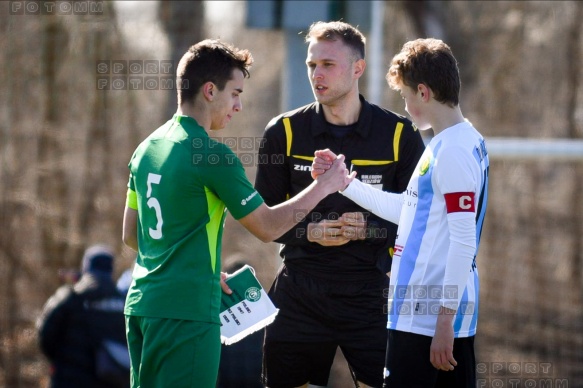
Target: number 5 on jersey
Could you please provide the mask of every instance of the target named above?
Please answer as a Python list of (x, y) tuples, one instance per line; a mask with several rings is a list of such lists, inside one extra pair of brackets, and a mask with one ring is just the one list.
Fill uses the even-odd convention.
[(148, 199), (147, 204), (149, 208), (153, 208), (155, 212), (156, 216), (157, 223), (155, 229), (149, 227), (149, 233), (152, 238), (157, 240), (162, 238), (162, 229), (163, 221), (161, 209), (159, 201), (154, 197), (152, 195), (152, 184), (159, 184), (161, 180), (161, 175), (157, 174), (149, 173), (147, 181), (147, 193), (146, 195)]

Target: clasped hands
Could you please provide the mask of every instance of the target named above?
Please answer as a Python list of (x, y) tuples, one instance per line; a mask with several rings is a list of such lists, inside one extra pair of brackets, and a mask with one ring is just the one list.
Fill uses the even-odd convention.
[[(323, 246), (339, 246), (355, 240), (364, 240), (366, 237), (366, 230), (367, 224), (362, 212), (348, 212), (343, 214), (337, 220), (323, 220), (319, 222), (313, 222), (308, 225), (307, 234), (308, 241), (317, 243)], [(326, 172), (332, 168), (337, 163), (342, 163), (345, 173), (339, 178), (334, 177), (333, 179), (338, 179), (339, 186), (339, 190), (344, 190), (356, 176), (356, 172), (351, 173), (350, 175), (346, 174), (346, 168), (343, 155), (337, 155), (328, 149), (316, 151), (314, 160), (312, 166), (311, 174), (313, 179), (322, 179), (327, 176)]]
[[(329, 170), (330, 170), (335, 163), (340, 163), (344, 164), (344, 155), (337, 155), (328, 149), (314, 151), (315, 156), (311, 168), (311, 175), (313, 179), (318, 179), (318, 177), (324, 174)], [(350, 175), (344, 174), (342, 183), (340, 191), (343, 191), (352, 181), (356, 177), (356, 172), (352, 172)], [(344, 169), (346, 170), (346, 166), (344, 165)]]
[(367, 223), (362, 212), (348, 212), (343, 214), (337, 220), (323, 220), (319, 222), (313, 222), (308, 224), (307, 233), (307, 237), (308, 241), (317, 243), (323, 246), (339, 246), (355, 240), (364, 240), (366, 236)]

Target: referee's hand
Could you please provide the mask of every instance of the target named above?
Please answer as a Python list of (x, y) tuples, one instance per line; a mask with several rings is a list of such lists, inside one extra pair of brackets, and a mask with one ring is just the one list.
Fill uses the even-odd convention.
[(366, 239), (367, 222), (362, 212), (345, 212), (339, 219), (343, 221), (342, 232), (343, 236), (353, 241)]
[(342, 228), (345, 223), (341, 220), (326, 220), (326, 219), (319, 222), (313, 222), (308, 224), (307, 233), (307, 239), (311, 242), (317, 243), (323, 246), (340, 246), (347, 243), (351, 240), (342, 234)]

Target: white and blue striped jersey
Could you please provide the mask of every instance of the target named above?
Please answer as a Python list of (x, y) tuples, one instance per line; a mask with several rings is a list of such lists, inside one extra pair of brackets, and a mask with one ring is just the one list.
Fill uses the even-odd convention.
[(445, 129), (432, 139), (421, 158), (405, 192), (399, 195), (368, 189), (359, 182), (354, 182), (342, 193), (358, 204), (380, 216), (399, 224), (394, 251), (388, 300), (388, 328), (430, 336), (434, 335), (440, 305), (457, 311), (453, 324), (455, 337), (475, 336), (478, 316), (479, 284), (476, 257), (486, 210), (489, 162), (483, 137), (467, 121)]

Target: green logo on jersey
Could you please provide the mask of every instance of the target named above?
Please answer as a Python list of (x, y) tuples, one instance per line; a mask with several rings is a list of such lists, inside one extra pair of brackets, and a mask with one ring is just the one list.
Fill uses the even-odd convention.
[(261, 291), (259, 288), (255, 287), (251, 287), (247, 289), (245, 293), (245, 297), (248, 301), (253, 302), (254, 302), (258, 301), (261, 297)]
[(422, 162), (420, 166), (419, 176), (425, 175), (429, 169), (431, 162), (431, 157), (429, 156), (427, 156)]

